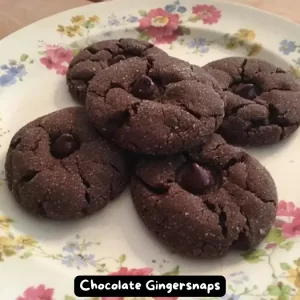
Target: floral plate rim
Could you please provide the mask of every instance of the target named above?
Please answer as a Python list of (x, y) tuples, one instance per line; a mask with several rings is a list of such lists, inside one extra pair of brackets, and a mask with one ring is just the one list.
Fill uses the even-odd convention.
[[(54, 18), (61, 17), (68, 14), (73, 13), (75, 14), (92, 6), (96, 7), (100, 5), (102, 7), (107, 6), (107, 8), (113, 7), (117, 5), (122, 8), (124, 6), (126, 9), (125, 3), (130, 1), (131, 5), (140, 4), (140, 0), (107, 0), (107, 1), (95, 3), (86, 4), (81, 6), (69, 9), (44, 17), (29, 24), (9, 34), (0, 40), (0, 45), (3, 43), (7, 43), (13, 36), (22, 33), (26, 30), (30, 29), (30, 28), (43, 23), (54, 20)], [(286, 17), (279, 15), (273, 13), (244, 3), (232, 2), (229, 0), (199, 0), (201, 1), (193, 0), (184, 0), (185, 4), (190, 3), (208, 3), (211, 5), (216, 5), (220, 4), (229, 6), (238, 7), (242, 9), (251, 10), (255, 13), (258, 13), (265, 16), (267, 15), (271, 18), (278, 19), (284, 22), (288, 25), (296, 26), (300, 28), (300, 24), (294, 22)], [(170, 1), (164, 0), (144, 0), (143, 3), (144, 5), (151, 4), (150, 6), (156, 7), (157, 6), (161, 6), (164, 2), (168, 3)]]

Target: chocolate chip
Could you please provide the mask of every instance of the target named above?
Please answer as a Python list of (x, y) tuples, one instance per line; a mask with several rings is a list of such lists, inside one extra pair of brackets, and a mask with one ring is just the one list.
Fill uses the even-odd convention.
[(79, 144), (78, 143), (71, 134), (63, 134), (57, 138), (53, 143), (51, 147), (51, 152), (54, 157), (61, 158), (66, 157), (71, 154), (79, 148)]
[(111, 65), (119, 62), (126, 59), (126, 58), (125, 56), (120, 54), (121, 55), (118, 55), (112, 58), (110, 62)]
[(131, 92), (135, 97), (143, 99), (151, 98), (151, 96), (155, 93), (156, 89), (155, 83), (153, 82), (151, 78), (145, 75), (143, 75), (133, 84)]
[(215, 185), (215, 181), (210, 171), (202, 167), (196, 163), (192, 163), (184, 166), (179, 174), (177, 180), (182, 187), (186, 190), (194, 194), (200, 194), (204, 192), (206, 190), (211, 188)]
[(236, 94), (244, 98), (249, 100), (253, 100), (262, 93), (259, 87), (251, 83), (240, 83), (235, 85), (234, 84), (231, 88), (231, 91)]

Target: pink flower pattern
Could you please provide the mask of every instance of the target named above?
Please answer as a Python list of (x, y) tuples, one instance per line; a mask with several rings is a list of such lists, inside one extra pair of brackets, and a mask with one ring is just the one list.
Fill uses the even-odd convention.
[(50, 70), (54, 69), (58, 75), (65, 75), (67, 72), (68, 66), (71, 61), (73, 57), (73, 54), (71, 50), (56, 46), (51, 45), (47, 45), (46, 48), (45, 56), (40, 59), (40, 62)]
[(277, 213), (277, 217), (282, 217), (284, 218), (276, 219), (274, 226), (281, 229), (283, 234), (286, 238), (291, 238), (296, 236), (300, 236), (300, 208), (295, 206), (296, 205), (292, 202), (280, 201), (278, 205)]
[(161, 8), (156, 8), (158, 9), (153, 9), (149, 11), (148, 15), (144, 17), (139, 20), (140, 24), (139, 29), (147, 34), (153, 38), (153, 42), (157, 44), (161, 44), (165, 43), (169, 44), (176, 40), (180, 34), (180, 30), (178, 26), (179, 24), (179, 15), (170, 13)]
[(294, 218), (291, 223), (284, 223), (282, 226), (282, 230), (285, 237), (289, 238), (294, 237), (300, 235), (300, 219), (298, 219)]
[(145, 276), (150, 275), (153, 273), (153, 269), (151, 268), (147, 268), (133, 269), (129, 269), (126, 267), (121, 267), (118, 271), (110, 273), (109, 274), (109, 275), (114, 276), (119, 275), (130, 276)]
[(265, 249), (271, 249), (276, 248), (277, 244), (275, 243), (268, 243), (270, 244), (266, 244)]
[(18, 297), (17, 300), (54, 300), (53, 296), (54, 290), (55, 289), (50, 288), (46, 288), (44, 284), (42, 284), (36, 287), (32, 286), (27, 288), (24, 292), (22, 296)]
[(217, 23), (221, 17), (221, 11), (218, 10), (215, 6), (211, 5), (197, 5), (192, 8), (193, 13), (198, 16), (202, 20), (204, 24), (209, 24), (209, 25)]
[(293, 202), (280, 201), (278, 205), (277, 214), (277, 216), (282, 217), (295, 217), (300, 219), (300, 208), (297, 208)]
[[(31, 286), (24, 291), (22, 296), (20, 296), (15, 300), (54, 300), (53, 296), (54, 292), (54, 289), (50, 288), (46, 288), (44, 284), (42, 284), (36, 287), (32, 286)], [(145, 276), (152, 275), (153, 271), (153, 268), (128, 269), (127, 267), (121, 267), (118, 271), (110, 273), (109, 275), (114, 276), (114, 275), (137, 276)], [(176, 300), (179, 298), (177, 297), (155, 297), (152, 299), (157, 300)], [(100, 299), (105, 300), (122, 300), (125, 298), (123, 297), (103, 297)]]

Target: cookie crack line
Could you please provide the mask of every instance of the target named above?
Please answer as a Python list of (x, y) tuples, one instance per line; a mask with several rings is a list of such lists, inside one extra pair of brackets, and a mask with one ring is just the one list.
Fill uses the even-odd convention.
[(248, 61), (248, 59), (244, 59), (244, 60), (241, 65), (241, 80), (243, 83), (245, 76), (245, 68)]
[[(284, 135), (284, 128), (287, 127), (292, 126), (299, 125), (299, 122), (288, 122), (288, 120), (284, 120), (284, 124), (280, 124), (276, 119), (283, 118), (289, 112), (287, 111), (282, 114), (276, 114), (277, 108), (276, 110), (276, 106), (272, 103), (266, 103), (266, 104), (259, 102), (254, 101), (253, 103), (244, 103), (239, 105), (233, 109), (232, 108), (232, 113), (225, 115), (224, 120), (229, 120), (229, 118), (234, 118), (238, 116), (238, 113), (240, 109), (242, 109), (247, 106), (255, 104), (255, 105), (259, 105), (266, 108), (268, 110), (269, 114), (267, 119), (255, 120), (251, 119), (247, 120), (243, 120), (250, 123), (247, 127), (249, 128), (244, 128), (248, 137), (249, 137), (249, 135), (252, 130), (273, 125), (273, 126), (277, 126), (282, 130), (280, 140), (281, 140), (285, 137), (281, 136)], [(220, 130), (222, 130), (222, 126), (221, 124)]]
[[(220, 226), (224, 239), (226, 239), (227, 235), (228, 229), (226, 224), (227, 216), (223, 209), (220, 205), (216, 205), (212, 203), (211, 203), (207, 200), (203, 200), (202, 203), (205, 204), (206, 208), (218, 217), (219, 222), (218, 225)], [(217, 212), (216, 207), (216, 206), (222, 211), (219, 213)]]
[[(211, 151), (209, 152), (216, 151), (220, 148), (226, 146), (226, 145), (225, 141), (224, 143), (219, 143), (213, 148), (208, 149)], [(187, 151), (183, 152), (183, 154), (187, 160), (193, 160), (191, 153), (188, 152), (190, 151)], [(202, 148), (201, 150), (203, 150)]]
[[(250, 224), (249, 219), (246, 213), (245, 213), (240, 205), (237, 205), (238, 208), (240, 213), (244, 218), (246, 223), (244, 227), (240, 230), (238, 235), (237, 236), (232, 242), (231, 247), (234, 247), (234, 244), (239, 241), (240, 237), (240, 233), (241, 234), (248, 231), (249, 232), (251, 228)], [(236, 199), (236, 195), (233, 193), (231, 193), (225, 186), (223, 187), (227, 194), (228, 193), (230, 196), (230, 198), (233, 198), (233, 201), (236, 203), (237, 203), (234, 199)], [(236, 186), (235, 183), (234, 185)]]
[[(115, 165), (111, 162), (106, 165), (109, 165), (115, 172), (120, 173), (122, 172), (116, 167), (118, 166)], [(103, 164), (102, 162), (101, 164)]]
[(44, 204), (47, 200), (47, 197), (49, 197), (50, 191), (51, 190), (47, 189), (41, 202), (40, 200), (38, 203), (39, 210), (39, 214), (42, 216), (46, 216), (47, 214), (46, 210), (44, 206)]
[[(118, 48), (118, 49), (117, 53), (113, 52), (108, 46), (104, 47), (103, 48), (98, 50), (97, 48), (93, 48), (94, 44), (91, 45), (85, 48), (85, 50), (87, 50), (90, 54), (94, 55), (101, 51), (105, 51), (109, 52), (112, 56), (115, 55), (119, 55), (120, 50), (123, 50), (123, 48), (122, 48), (120, 43), (119, 40), (115, 40), (116, 43), (115, 44)], [(89, 60), (91, 60), (90, 58)]]
[[(31, 182), (39, 173), (43, 171), (44, 170), (28, 170), (27, 174), (26, 174), (19, 179), (18, 182), (15, 182), (16, 184), (21, 186), (22, 187), (27, 183)], [(32, 152), (36, 157), (36, 152), (39, 147), (40, 142), (41, 144), (42, 138), (35, 143), (35, 148), (29, 151), (30, 152)], [(11, 152), (12, 152), (11, 154), (15, 151), (19, 151), (23, 153), (23, 151), (21, 151), (15, 148), (13, 149), (12, 147)], [(54, 164), (51, 168), (47, 168), (50, 169), (50, 170), (55, 167)], [(21, 139), (20, 137), (20, 141), (19, 145), (21, 143)]]
[(21, 142), (22, 140), (21, 136), (20, 138), (19, 136), (16, 140), (11, 142), (10, 147), (11, 150), (15, 150)]
[[(91, 199), (89, 194), (89, 190), (91, 186), (89, 182), (85, 179), (79, 166), (78, 160), (76, 158), (75, 163), (77, 167), (78, 174), (82, 182), (82, 183), (85, 187), (85, 198), (87, 205), (87, 206), (91, 203)], [(84, 206), (83, 210), (87, 209)]]
[[(240, 212), (244, 217), (246, 221), (246, 226), (240, 231), (238, 239), (235, 241), (238, 241), (240, 236), (240, 234), (242, 234), (248, 231), (249, 233), (252, 230), (249, 219), (246, 213), (245, 213), (240, 205), (238, 205)], [(272, 203), (274, 207), (276, 207), (276, 203), (273, 201), (272, 200), (264, 201), (259, 197), (251, 190), (249, 188), (247, 182), (246, 183), (246, 189), (242, 188), (244, 189), (243, 190), (250, 192), (255, 198), (263, 203), (263, 204)], [(233, 192), (232, 194), (225, 186), (223, 187), (230, 196), (234, 199), (236, 198), (236, 196)], [(229, 181), (231, 184), (239, 189), (242, 189), (240, 186), (229, 180)], [(247, 176), (248, 178), (248, 175)]]
[[(245, 181), (246, 187), (246, 191), (250, 192), (253, 195), (259, 200), (264, 203), (272, 203), (276, 208), (276, 203), (272, 200), (265, 199), (261, 199), (258, 195), (257, 197), (257, 193), (256, 193), (252, 190), (251, 189), (249, 186), (248, 179), (249, 178), (248, 165), (246, 164), (247, 171), (247, 175)], [(233, 184), (235, 183), (230, 182)]]
[[(90, 198), (89, 190), (91, 189), (91, 185), (85, 178), (79, 166), (78, 160), (75, 161), (77, 167), (79, 178), (80, 176), (81, 181), (85, 188), (85, 192), (84, 195), (86, 202), (85, 206), (82, 207), (81, 211), (78, 212), (82, 214), (87, 214), (88, 208), (92, 201), (91, 196)], [(98, 197), (106, 204), (108, 201), (108, 199), (107, 199), (101, 195), (97, 194), (97, 198)], [(113, 183), (111, 181), (110, 186), (110, 196), (112, 193), (112, 185)], [(109, 164), (107, 164), (111, 166), (113, 165)], [(115, 168), (112, 169), (116, 170)], [(102, 162), (101, 165), (103, 165)]]
[[(31, 172), (27, 172), (29, 173), (21, 177), (19, 181), (17, 183), (20, 187), (24, 187), (25, 185), (26, 184), (31, 182), (41, 171), (29, 171)], [(20, 190), (20, 189), (21, 188), (17, 189)]]
[(166, 113), (163, 107), (162, 108), (162, 113), (164, 117), (162, 120), (164, 124), (168, 129), (169, 127), (170, 132), (167, 137), (167, 144), (170, 145), (170, 139), (172, 138), (172, 134), (178, 135), (177, 136), (179, 139), (181, 143), (181, 146), (184, 147), (185, 147), (185, 145), (184, 140), (180, 134), (176, 129), (165, 122), (166, 117)]
[[(247, 171), (247, 176), (245, 180), (246, 188), (247, 189), (243, 188), (246, 192), (247, 191), (249, 192), (253, 195), (259, 200), (264, 203), (272, 203), (275, 207), (276, 205), (276, 204), (273, 200), (269, 200), (265, 199), (263, 200), (258, 196), (257, 195), (254, 191), (250, 189), (248, 182), (249, 171), (248, 173)], [(242, 158), (240, 160), (236, 160), (230, 164), (229, 165), (229, 166), (225, 168), (226, 171), (230, 168), (234, 166), (234, 165), (238, 163), (243, 163), (246, 167), (248, 171), (248, 165), (245, 161), (248, 154), (244, 154)], [(235, 186), (241, 189), (243, 187), (241, 187), (234, 182), (231, 181), (230, 178), (227, 178), (228, 181)]]
[[(261, 128), (271, 126), (271, 125), (273, 126), (277, 126), (281, 131), (279, 140), (282, 140), (284, 135), (284, 131), (283, 128), (285, 128), (277, 124), (268, 124), (266, 125), (260, 125), (252, 126), (251, 128), (251, 126), (244, 131), (249, 139), (250, 135), (251, 137), (251, 133), (255, 133), (255, 131)], [(252, 122), (251, 123), (252, 125)]]
[[(121, 43), (122, 40), (127, 40), (125, 39), (118, 39), (120, 40), (116, 40), (116, 45), (118, 48), (117, 54), (113, 51), (107, 46), (100, 50), (95, 49), (95, 51), (93, 51), (93, 45), (86, 47), (84, 50), (88, 51), (91, 55), (92, 57), (87, 58), (86, 60), (82, 60), (76, 63), (75, 65), (83, 61), (96, 61), (94, 60), (93, 60), (93, 56), (102, 51), (107, 51), (112, 56), (111, 60), (113, 60), (115, 55), (115, 57), (119, 55), (129, 54), (129, 56), (133, 56), (135, 55), (134, 50), (128, 51), (126, 51), (126, 50)], [(154, 47), (155, 46), (149, 43), (148, 45), (145, 45), (145, 48), (140, 54), (142, 57), (146, 51)], [(89, 80), (83, 80), (84, 83), (86, 83), (90, 81), (91, 79)], [(75, 77), (74, 80), (76, 80)], [(97, 59), (96, 62), (98, 61)]]
[[(12, 141), (9, 148), (13, 151), (13, 150), (17, 150), (16, 149), (22, 141), (22, 137), (20, 136), (14, 141)], [(40, 140), (41, 142), (41, 139), (35, 142), (38, 142), (34, 144), (38, 144), (34, 149), (30, 150), (31, 151), (35, 154), (35, 152), (37, 149), (39, 145)], [(34, 128), (40, 128), (42, 129), (48, 134), (44, 128), (39, 124), (38, 125), (33, 127)]]
[(151, 192), (157, 195), (166, 194), (169, 190), (173, 182), (169, 183), (168, 184), (168, 185), (161, 187), (154, 187), (150, 185), (146, 182), (139, 176), (136, 173), (135, 175), (134, 173), (133, 178), (138, 181), (147, 189)]
[(170, 104), (176, 107), (180, 107), (182, 108), (191, 115), (198, 120), (200, 120), (206, 118), (206, 119), (222, 117), (223, 115), (224, 114), (219, 114), (205, 115), (201, 115), (188, 108), (186, 104), (182, 103), (178, 103), (177, 105)]

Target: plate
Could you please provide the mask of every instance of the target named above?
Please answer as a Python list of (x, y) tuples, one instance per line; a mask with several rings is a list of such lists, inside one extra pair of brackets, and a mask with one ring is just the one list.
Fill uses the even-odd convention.
[[(7, 188), (3, 170), (1, 174), (0, 200), (0, 299), (17, 300), (72, 300), (77, 299), (73, 293), (73, 278), (79, 274), (108, 274), (112, 272), (129, 273), (137, 268), (139, 274), (164, 274), (225, 275), (228, 283), (227, 294), (223, 299), (265, 299), (300, 300), (300, 192), (299, 186), (300, 164), (300, 130), (288, 140), (275, 146), (249, 150), (272, 174), (277, 185), (280, 201), (276, 223), (260, 247), (250, 252), (242, 253), (231, 253), (225, 258), (211, 261), (191, 260), (172, 254), (153, 238), (145, 228), (137, 216), (128, 191), (101, 212), (76, 222), (56, 222), (36, 219), (25, 213), (14, 201)], [(0, 144), (1, 170), (4, 164), (6, 151), (12, 135), (24, 124), (40, 116), (62, 108), (75, 105), (68, 93), (64, 77), (69, 62), (79, 49), (96, 40), (126, 37), (133, 37), (153, 42), (171, 54), (201, 66), (212, 60), (229, 56), (243, 56), (260, 57), (293, 72), (296, 76), (300, 76), (300, 27), (283, 19), (251, 8), (223, 2), (207, 0), (168, 1), (164, 0), (124, 0), (90, 5), (64, 12), (33, 24), (0, 41)]]

